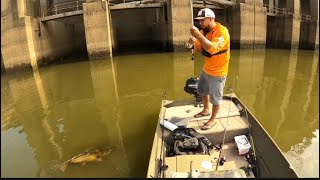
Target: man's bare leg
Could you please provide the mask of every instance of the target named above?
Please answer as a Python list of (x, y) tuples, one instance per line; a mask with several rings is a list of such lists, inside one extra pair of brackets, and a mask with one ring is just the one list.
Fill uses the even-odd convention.
[(205, 124), (205, 125), (209, 125), (213, 124), (215, 118), (218, 113), (219, 109), (220, 109), (220, 105), (212, 105), (212, 113), (210, 118)]
[(202, 96), (202, 100), (204, 107), (203, 106), (203, 111), (198, 114), (200, 114), (205, 115), (210, 113), (209, 106), (209, 95), (205, 96)]

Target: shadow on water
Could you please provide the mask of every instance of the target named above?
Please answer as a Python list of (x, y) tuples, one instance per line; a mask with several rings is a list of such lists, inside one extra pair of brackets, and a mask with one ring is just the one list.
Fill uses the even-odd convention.
[(51, 59), (53, 60), (43, 62), (40, 66), (40, 67), (44, 67), (49, 66), (63, 64), (74, 63), (79, 62), (88, 61), (88, 53), (86, 51), (83, 51), (75, 53), (69, 55), (60, 57), (56, 59)]
[(163, 45), (162, 45), (158, 43), (148, 43), (144, 42), (142, 43), (125, 43), (119, 44), (118, 48), (114, 51), (114, 55), (118, 56), (127, 55), (145, 54), (156, 53), (161, 53), (168, 52), (169, 50), (168, 48), (164, 48)]

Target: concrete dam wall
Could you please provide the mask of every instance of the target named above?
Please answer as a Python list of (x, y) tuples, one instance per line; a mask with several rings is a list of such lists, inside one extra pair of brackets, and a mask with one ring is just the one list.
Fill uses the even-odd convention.
[(2, 14), (1, 21), (1, 53), (6, 71), (11, 69), (27, 67), (37, 68), (40, 65), (68, 55), (77, 52), (86, 50), (83, 24), (71, 24), (59, 21), (52, 21), (45, 23), (41, 23), (38, 19), (33, 17), (35, 14), (30, 13), (31, 11), (26, 11), (26, 1), (14, 1), (8, 0), (6, 1), (1, 1), (1, 8), (8, 14)]
[(198, 26), (198, 22), (193, 19), (200, 9), (206, 7), (213, 9), (216, 15), (216, 20), (228, 28), (231, 39), (231, 49), (253, 48), (308, 49), (313, 50), (318, 49), (318, 0), (208, 0), (204, 1), (190, 0), (145, 0), (139, 1), (99, 0), (4, 0), (1, 3), (1, 69), (7, 71), (24, 67), (36, 68), (40, 66), (68, 56), (75, 55), (85, 52), (89, 59), (107, 59), (131, 49), (139, 50), (186, 51), (185, 44), (190, 36), (189, 30), (192, 25)]

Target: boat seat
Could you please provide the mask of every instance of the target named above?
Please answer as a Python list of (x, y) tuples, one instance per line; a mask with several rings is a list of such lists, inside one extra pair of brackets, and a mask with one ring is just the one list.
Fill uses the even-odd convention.
[[(223, 171), (228, 171), (237, 169), (241, 169), (242, 167), (246, 167), (249, 165), (247, 161), (243, 156), (238, 154), (235, 143), (226, 143), (223, 147), (221, 152), (221, 156), (226, 156), (227, 158), (225, 163), (221, 166), (216, 167), (218, 160), (220, 151), (212, 150), (209, 155), (179, 155), (172, 157), (166, 157), (164, 163), (169, 166), (166, 172), (166, 177), (172, 176), (172, 173), (179, 172), (190, 172), (191, 160), (192, 162), (192, 170), (195, 171), (202, 172)], [(253, 175), (251, 172), (251, 176), (247, 177), (252, 177)]]
[(190, 172), (190, 167), (191, 165), (193, 170), (197, 170), (203, 172), (207, 172), (214, 171), (216, 168), (217, 160), (219, 157), (219, 152), (215, 151), (212, 151), (210, 155), (179, 155), (172, 157), (166, 157), (164, 163), (169, 166), (165, 173), (166, 177), (170, 177), (172, 173), (177, 172)]

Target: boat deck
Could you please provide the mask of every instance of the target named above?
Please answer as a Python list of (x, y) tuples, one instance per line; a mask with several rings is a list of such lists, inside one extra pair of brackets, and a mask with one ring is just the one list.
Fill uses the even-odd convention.
[[(196, 172), (201, 172), (201, 175), (194, 174), (193, 176), (198, 177), (243, 177), (254, 178), (253, 172), (249, 173), (244, 171), (249, 164), (245, 157), (239, 154), (234, 140), (234, 136), (243, 135), (247, 135), (249, 131), (248, 121), (240, 115), (239, 110), (242, 109), (230, 100), (224, 99), (222, 103), (218, 114), (215, 120), (216, 124), (215, 126), (208, 130), (201, 130), (201, 126), (211, 117), (209, 116), (195, 118), (192, 116), (202, 111), (203, 108), (192, 104), (178, 105), (177, 106), (173, 105), (168, 108), (163, 108), (165, 109), (163, 117), (170, 122), (178, 126), (184, 126), (195, 129), (199, 133), (205, 135), (213, 144), (218, 145), (222, 143), (226, 128), (226, 134), (224, 144), (221, 151), (214, 149), (210, 152), (210, 155), (179, 155), (172, 157), (165, 157), (164, 162), (168, 167), (165, 172), (165, 177), (189, 177), (191, 171)], [(166, 143), (170, 144), (170, 131), (166, 129), (164, 131), (164, 138)], [(220, 151), (221, 153), (220, 157), (226, 156), (226, 162), (221, 166), (217, 167)], [(171, 101), (166, 101), (165, 105), (175, 104)], [(228, 170), (232, 170), (233, 175), (228, 176)]]
[[(239, 112), (240, 108), (235, 105), (231, 100), (223, 100), (218, 114), (215, 119), (216, 125), (211, 128), (212, 129), (206, 130), (201, 130), (201, 126), (206, 122), (207, 122), (210, 116), (206, 116), (197, 118), (192, 117), (196, 114), (202, 111), (202, 107), (192, 105), (192, 104), (188, 105), (178, 106), (167, 108), (164, 115), (164, 119), (166, 119), (170, 122), (178, 126), (185, 126), (190, 128), (194, 128), (198, 132), (205, 135), (212, 143), (217, 144), (223, 143), (222, 142), (225, 130), (226, 129), (225, 143), (234, 141), (234, 136), (241, 135), (247, 135), (249, 130), (248, 129), (249, 125), (247, 119), (241, 116)], [(211, 104), (210, 107), (211, 110)]]
[[(216, 125), (210, 129), (205, 131), (201, 130), (201, 126), (211, 117), (209, 116), (197, 118), (192, 117), (202, 111), (203, 107), (195, 106), (194, 100), (183, 100), (173, 101), (163, 100), (160, 111), (150, 156), (147, 174), (147, 178), (230, 178), (268, 178), (272, 177), (295, 178), (299, 177), (282, 152), (270, 136), (253, 115), (234, 93), (224, 96), (219, 113), (215, 119)], [(171, 136), (171, 130), (173, 130), (178, 126), (182, 126), (192, 128), (197, 132), (207, 137), (210, 142), (219, 148), (213, 149), (207, 154), (179, 155), (174, 155), (179, 150), (183, 154), (184, 149), (182, 144), (178, 149), (173, 150), (174, 140)], [(251, 145), (238, 149), (234, 136), (246, 135)], [(238, 150), (247, 150), (250, 148), (249, 154), (245, 155), (240, 155)], [(222, 157), (226, 157), (224, 164), (220, 165), (219, 161)], [(223, 143), (224, 133), (225, 135), (225, 142)], [(165, 128), (162, 128), (162, 124), (165, 124)], [(243, 143), (243, 147), (249, 144)], [(223, 144), (221, 149), (219, 144)], [(169, 121), (164, 123), (162, 120)]]

